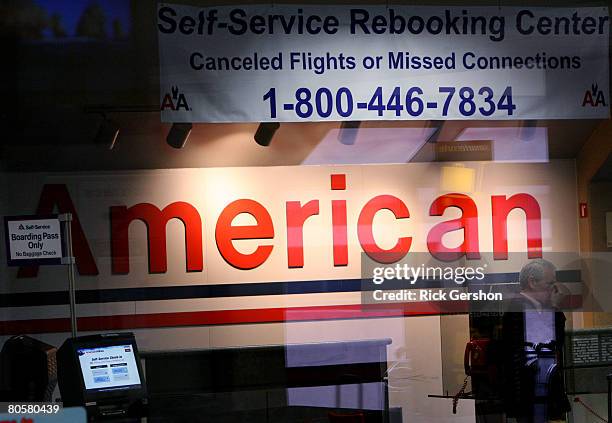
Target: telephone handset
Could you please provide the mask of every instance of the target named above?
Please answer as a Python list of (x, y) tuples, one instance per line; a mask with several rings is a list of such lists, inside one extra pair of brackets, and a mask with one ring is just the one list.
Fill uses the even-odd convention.
[(490, 371), (489, 367), (491, 364), (488, 359), (488, 351), (490, 344), (490, 339), (482, 338), (484, 339), (472, 339), (466, 345), (464, 355), (464, 364), (465, 374), (469, 376), (486, 374)]

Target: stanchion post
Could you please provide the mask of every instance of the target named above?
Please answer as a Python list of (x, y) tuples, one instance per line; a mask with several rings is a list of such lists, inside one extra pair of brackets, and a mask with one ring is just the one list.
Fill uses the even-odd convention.
[(611, 423), (612, 421), (612, 373), (607, 375), (608, 389), (608, 396), (607, 400), (608, 404), (608, 422)]
[(59, 221), (63, 224), (65, 243), (66, 248), (65, 255), (62, 259), (62, 264), (68, 265), (69, 296), (71, 327), (71, 334), (74, 339), (77, 335), (77, 321), (76, 310), (75, 289), (76, 291), (75, 282), (75, 272), (74, 268), (75, 264), (75, 258), (73, 254), (72, 235), (71, 227), (72, 219), (72, 213), (66, 213), (58, 216)]

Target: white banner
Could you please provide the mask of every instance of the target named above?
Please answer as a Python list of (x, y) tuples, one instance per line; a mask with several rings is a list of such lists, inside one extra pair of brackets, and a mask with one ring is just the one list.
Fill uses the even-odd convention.
[(160, 3), (157, 16), (160, 56), (160, 105), (162, 120), (166, 122), (223, 122), (379, 120), (476, 119), (481, 120), (607, 118), (609, 114), (608, 8), (571, 8), (364, 6), (315, 6), (281, 5), (231, 6), (203, 8)]

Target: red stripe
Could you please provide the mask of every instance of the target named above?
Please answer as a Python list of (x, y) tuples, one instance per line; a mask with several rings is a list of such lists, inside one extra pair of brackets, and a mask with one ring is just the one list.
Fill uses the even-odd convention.
[[(409, 303), (407, 304), (380, 304), (366, 308), (361, 305), (317, 306), (307, 307), (231, 310), (123, 315), (82, 317), (78, 318), (78, 331), (96, 331), (128, 329), (190, 326), (250, 323), (260, 323), (346, 319), (382, 317), (394, 317), (439, 314), (443, 305), (438, 303)], [(0, 335), (8, 335), (42, 333), (70, 332), (70, 318), (53, 318), (49, 319), (17, 320), (0, 322)]]

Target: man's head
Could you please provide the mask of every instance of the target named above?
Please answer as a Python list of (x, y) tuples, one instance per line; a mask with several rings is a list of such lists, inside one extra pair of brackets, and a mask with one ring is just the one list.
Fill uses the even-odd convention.
[(555, 273), (556, 269), (552, 263), (543, 259), (537, 259), (529, 262), (521, 269), (519, 279), (521, 290), (545, 306), (551, 306), (551, 298), (555, 289), (556, 277)]

